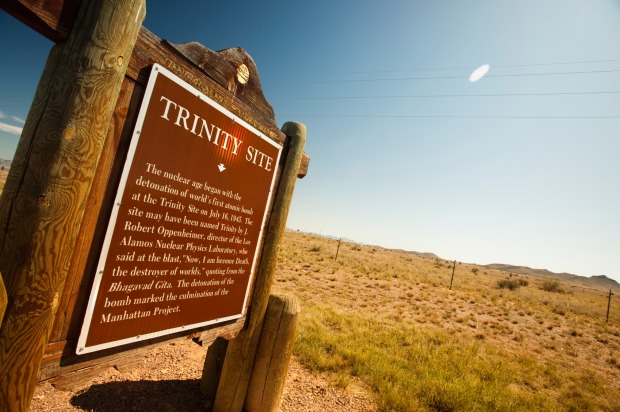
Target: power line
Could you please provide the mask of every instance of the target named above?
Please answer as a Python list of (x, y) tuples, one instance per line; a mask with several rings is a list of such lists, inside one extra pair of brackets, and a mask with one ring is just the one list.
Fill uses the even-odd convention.
[[(330, 72), (306, 74), (300, 74), (296, 76), (312, 76), (340, 75), (361, 74), (390, 73), (407, 72), (439, 71), (446, 70), (471, 70), (476, 68), (478, 66), (466, 66), (462, 67), (440, 67), (428, 68), (406, 69), (380, 70), (361, 71), (341, 72)], [(602, 60), (586, 60), (582, 61), (537, 63), (523, 64), (508, 64), (504, 65), (496, 64), (490, 65), (494, 68), (530, 67), (565, 65), (583, 64), (620, 62), (620, 59), (604, 59)]]
[(290, 118), (306, 118), (310, 117), (319, 118), (454, 118), (477, 119), (620, 119), (620, 115), (614, 116), (515, 116), (493, 115), (301, 115), (279, 114), (279, 116)]
[(620, 59), (608, 59), (604, 60), (600, 60), (578, 61), (568, 62), (546, 63), (539, 63), (523, 64), (501, 65), (493, 65), (493, 67), (500, 67), (504, 68), (509, 67), (519, 67), (542, 66), (563, 65), (580, 64), (601, 63), (620, 62)]
[(590, 92), (560, 92), (538, 93), (501, 93), (479, 94), (426, 94), (404, 95), (386, 95), (364, 96), (326, 96), (304, 97), (280, 97), (272, 98), (269, 100), (324, 100), (365, 99), (379, 99), (402, 98), (442, 98), (465, 97), (495, 97), (518, 96), (553, 96), (576, 95), (587, 95), (610, 94), (620, 94), (620, 91), (594, 91)]
[[(414, 77), (392, 78), (355, 79), (341, 80), (324, 80), (295, 82), (288, 82), (274, 83), (277, 84), (285, 84), (289, 85), (296, 84), (318, 84), (341, 83), (354, 83), (367, 82), (390, 81), (419, 80), (457, 79), (464, 79), (464, 76), (436, 76), (432, 77)], [(484, 76), (485, 78), (508, 77), (544, 76), (557, 75), (591, 74), (600, 73), (607, 73), (620, 72), (620, 69), (612, 69), (610, 70), (597, 70), (583, 71), (561, 72), (526, 73), (506, 74), (493, 74)]]

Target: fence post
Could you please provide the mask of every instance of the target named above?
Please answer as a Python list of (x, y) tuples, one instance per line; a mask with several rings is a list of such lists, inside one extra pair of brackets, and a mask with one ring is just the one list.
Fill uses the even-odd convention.
[(290, 361), (293, 351), (295, 335), (300, 309), (297, 299), (289, 296), (283, 296), (271, 295), (265, 316), (253, 370), (251, 376), (245, 403), (244, 410), (248, 412), (277, 412), (280, 406), (284, 386)]
[(609, 319), (610, 307), (612, 294), (612, 290), (610, 288), (609, 293), (608, 300), (607, 313), (606, 318), (606, 322), (607, 324)]
[(34, 98), (0, 202), (0, 271), (4, 280), (8, 299), (5, 316), (0, 329), (0, 411), (24, 411), (28, 410), (71, 260), (89, 192), (132, 51), (145, 14), (145, 0), (84, 0), (67, 41), (52, 48)]
[(341, 240), (341, 237), (338, 241), (337, 250), (335, 256), (335, 261), (337, 261), (337, 259), (342, 238)]
[(454, 276), (456, 263), (456, 259), (453, 264), (453, 268), (452, 273), (450, 284), (449, 290), (453, 289), (452, 288)]
[(277, 253), (280, 241), (283, 235), (292, 198), (293, 191), (302, 157), (306, 139), (306, 127), (302, 123), (288, 122), (282, 126), (282, 132), (286, 135), (289, 142), (288, 152), (268, 228), (249, 310), (249, 318), (247, 326), (229, 343), (216, 396), (213, 410), (219, 412), (227, 411), (234, 412), (242, 410), (245, 400), (264, 318), (267, 307), (277, 261)]

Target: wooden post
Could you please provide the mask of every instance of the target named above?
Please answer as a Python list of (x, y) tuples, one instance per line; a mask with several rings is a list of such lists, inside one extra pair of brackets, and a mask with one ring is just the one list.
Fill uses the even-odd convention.
[(337, 261), (337, 259), (338, 255), (341, 242), (341, 237), (338, 241), (337, 250), (335, 256), (335, 261)]
[(2, 322), (5, 311), (7, 304), (8, 301), (4, 284), (3, 282), (1, 272), (0, 274), (0, 325), (2, 325)]
[(610, 307), (612, 294), (612, 290), (610, 288), (608, 299), (607, 313), (606, 318), (606, 322), (607, 324), (609, 319)]
[(27, 411), (29, 406), (72, 256), (92, 181), (136, 38), (145, 14), (145, 0), (84, 0), (69, 38), (52, 49), (36, 92), (0, 202), (0, 271), (5, 283), (8, 299), (5, 317), (0, 329), (0, 411)]
[(456, 259), (453, 264), (453, 267), (451, 279), (449, 290), (453, 289), (452, 288), (454, 276), (456, 263)]
[(247, 326), (236, 338), (229, 343), (224, 363), (213, 410), (217, 412), (226, 411), (241, 411), (244, 404), (262, 325), (267, 306), (276, 265), (279, 244), (284, 232), (298, 170), (301, 163), (306, 137), (306, 127), (302, 123), (288, 122), (282, 126), (282, 131), (289, 139), (288, 152), (269, 224), (249, 310), (249, 318)]
[(300, 309), (298, 301), (294, 298), (289, 296), (283, 296), (271, 295), (265, 316), (258, 348), (245, 402), (244, 410), (248, 412), (278, 412), (280, 405), (284, 386), (293, 349), (296, 329), (297, 327)]
[(213, 406), (219, 383), (222, 369), (229, 341), (222, 337), (219, 337), (208, 347), (204, 364), (200, 387), (202, 395), (208, 400), (210, 406)]

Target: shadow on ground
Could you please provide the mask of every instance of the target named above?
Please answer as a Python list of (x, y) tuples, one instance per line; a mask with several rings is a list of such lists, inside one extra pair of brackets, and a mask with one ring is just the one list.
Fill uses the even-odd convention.
[(209, 410), (209, 402), (200, 394), (200, 380), (165, 380), (163, 381), (120, 381), (94, 385), (75, 396), (70, 401), (73, 406), (94, 412), (107, 412), (130, 411), (139, 412), (143, 411), (154, 412), (171, 412)]

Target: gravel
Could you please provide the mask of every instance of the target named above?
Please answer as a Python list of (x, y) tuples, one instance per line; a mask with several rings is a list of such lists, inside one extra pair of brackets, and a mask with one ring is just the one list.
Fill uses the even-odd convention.
[[(85, 383), (85, 387), (72, 391), (64, 391), (56, 389), (48, 382), (42, 382), (37, 386), (31, 405), (30, 412), (86, 411), (103, 412), (136, 411), (167, 412), (209, 410), (210, 403), (200, 395), (200, 381), (206, 350), (189, 339), (184, 342), (177, 342), (152, 349), (138, 366), (128, 371), (120, 371), (114, 368), (109, 368), (99, 376)], [(355, 381), (345, 388), (334, 388), (325, 377), (312, 375), (294, 359), (289, 369), (280, 410), (284, 412), (302, 411), (306, 412), (347, 411), (372, 412), (377, 410), (369, 390), (362, 384)]]

